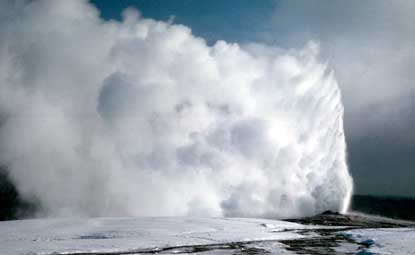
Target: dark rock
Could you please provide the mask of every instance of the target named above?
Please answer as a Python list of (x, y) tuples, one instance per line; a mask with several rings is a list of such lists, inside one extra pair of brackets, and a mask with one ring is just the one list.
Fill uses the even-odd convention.
[(311, 225), (338, 226), (346, 226), (362, 228), (384, 228), (407, 227), (415, 227), (415, 222), (399, 220), (376, 216), (371, 215), (367, 215), (359, 213), (353, 213), (343, 214), (327, 211), (323, 213), (315, 216), (302, 218), (298, 219), (287, 219), (287, 221)]

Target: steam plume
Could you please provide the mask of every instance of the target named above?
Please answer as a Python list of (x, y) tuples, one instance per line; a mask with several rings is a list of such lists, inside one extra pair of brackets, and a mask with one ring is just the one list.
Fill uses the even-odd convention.
[(352, 187), (346, 163), (341, 96), (333, 74), (317, 60), (318, 46), (312, 42), (303, 49), (289, 51), (263, 45), (241, 46), (220, 41), (209, 47), (203, 39), (193, 36), (188, 27), (142, 18), (135, 10), (126, 10), (122, 22), (100, 20), (97, 10), (85, 1), (5, 1), (0, 4), (0, 162), (7, 166), (20, 193), (25, 197), (38, 199), (51, 215), (74, 215), (91, 216), (130, 215), (135, 216), (192, 215), (293, 217), (314, 214), (328, 209), (346, 211)]

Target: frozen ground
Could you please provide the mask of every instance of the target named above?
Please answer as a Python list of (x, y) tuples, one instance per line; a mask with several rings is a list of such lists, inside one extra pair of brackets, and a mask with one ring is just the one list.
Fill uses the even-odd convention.
[(47, 219), (12, 221), (0, 222), (0, 255), (50, 255), (65, 254), (70, 255), (77, 254), (81, 255), (94, 254), (118, 255), (125, 254), (285, 254), (359, 254), (415, 254), (414, 244), (415, 234), (412, 228), (378, 229), (352, 229), (353, 227), (329, 226), (313, 226), (283, 221), (256, 219), (227, 218), (159, 217), (157, 218), (104, 218), (82, 219)]
[[(403, 255), (411, 255), (415, 254), (415, 229), (411, 228), (397, 228), (393, 229), (356, 229), (344, 232), (344, 234), (349, 237), (356, 241), (359, 246), (357, 254), (367, 254), (392, 255), (396, 254)], [(349, 250), (353, 246), (347, 245), (338, 247), (337, 251)]]
[[(306, 228), (303, 225), (280, 221), (253, 219), (242, 219), (234, 218), (230, 219), (216, 218), (167, 218), (113, 218), (79, 219), (29, 220), (0, 222), (0, 254), (4, 255), (25, 254), (54, 254), (99, 253), (121, 253), (161, 251), (176, 253), (182, 250), (187, 251), (191, 248), (183, 246), (197, 246), (201, 249), (207, 245), (219, 244), (223, 245), (209, 250), (231, 249), (222, 244), (231, 244), (238, 245), (238, 242), (244, 242), (267, 240), (298, 239), (304, 237), (295, 230)], [(282, 244), (276, 243), (266, 249), (281, 250)]]

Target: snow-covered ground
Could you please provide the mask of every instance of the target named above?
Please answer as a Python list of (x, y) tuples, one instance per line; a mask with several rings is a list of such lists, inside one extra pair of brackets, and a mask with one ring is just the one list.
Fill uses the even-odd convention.
[[(415, 230), (410, 228), (380, 229), (356, 229), (345, 231), (342, 227), (320, 226), (310, 226), (282, 221), (258, 219), (229, 218), (156, 217), (158, 218), (103, 218), (81, 219), (45, 219), (12, 221), (0, 222), (0, 255), (91, 254), (140, 254), (144, 253), (171, 254), (185, 253), (202, 254), (232, 254), (236, 251), (240, 254), (296, 254), (295, 246), (302, 247), (307, 251), (312, 250), (316, 254), (321, 251), (343, 254), (415, 254)], [(313, 246), (309, 248), (303, 246), (309, 244)], [(336, 238), (343, 235), (343, 239)]]
[[(415, 254), (415, 229), (409, 228), (392, 228), (388, 229), (356, 229), (344, 232), (347, 236), (355, 240), (360, 246), (357, 253), (363, 255), (363, 254), (396, 255), (411, 255)], [(345, 249), (350, 251), (350, 248), (340, 247), (339, 251)]]
[[(304, 237), (293, 230), (306, 228), (303, 225), (281, 221), (254, 219), (224, 218), (208, 218), (163, 217), (159, 218), (107, 218), (85, 219), (48, 219), (0, 222), (0, 254), (4, 255), (68, 253), (95, 252), (120, 252), (154, 250), (170, 247), (174, 247), (194, 245), (203, 245), (264, 240), (270, 240), (295, 239)], [(282, 244), (278, 245), (274, 244), (271, 249), (283, 251)]]

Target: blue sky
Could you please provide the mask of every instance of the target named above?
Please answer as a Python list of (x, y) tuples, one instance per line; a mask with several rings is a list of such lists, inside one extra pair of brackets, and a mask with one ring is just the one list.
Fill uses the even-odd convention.
[(166, 21), (174, 17), (174, 23), (186, 25), (192, 29), (193, 34), (205, 38), (209, 44), (213, 43), (219, 39), (234, 42), (250, 42), (264, 39), (260, 37), (270, 30), (271, 23), (277, 2), (273, 0), (263, 0), (259, 1), (245, 0), (234, 1), (212, 0), (150, 0), (92, 0), (91, 2), (95, 4), (99, 9), (103, 18), (110, 19), (121, 20), (121, 11), (130, 6), (137, 8), (146, 17)]

